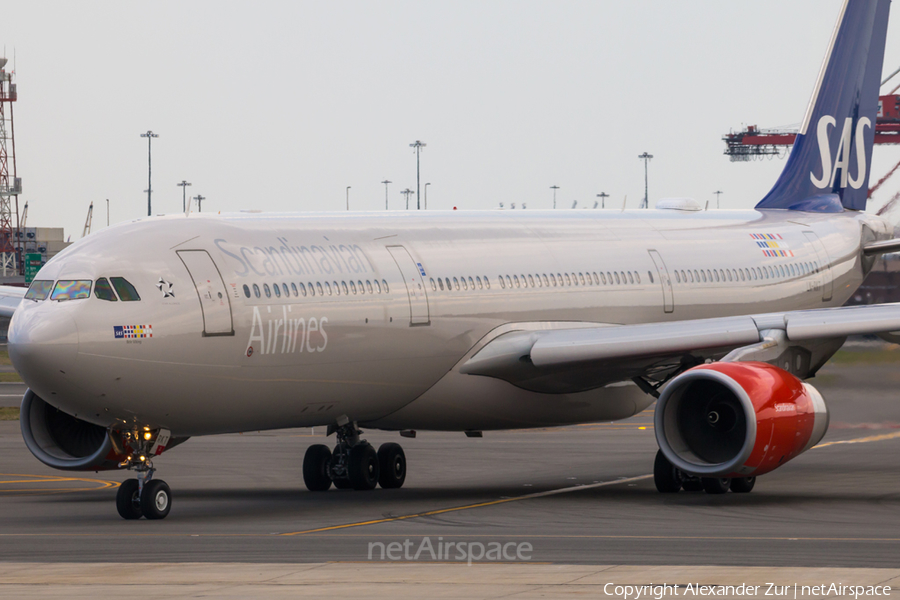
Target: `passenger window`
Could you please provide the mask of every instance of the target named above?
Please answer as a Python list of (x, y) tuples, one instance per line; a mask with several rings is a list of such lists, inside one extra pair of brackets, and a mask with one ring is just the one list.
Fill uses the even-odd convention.
[(499, 279), (501, 285), (501, 289), (506, 289), (506, 284), (502, 275), (501, 276), (500, 274)]
[[(349, 283), (350, 290), (355, 296), (357, 293), (357, 291), (355, 283), (351, 280)], [(431, 282), (434, 286), (434, 282), (432, 278)]]
[(627, 273), (629, 281), (630, 284), (634, 284), (634, 279), (633, 275), (631, 271), (630, 271)]
[(268, 284), (264, 284), (263, 289), (267, 298), (270, 298), (271, 296), (271, 292), (270, 288)]
[(483, 280), (486, 289), (490, 289), (490, 282), (487, 276), (485, 276)]
[(41, 301), (47, 298), (53, 288), (54, 281), (50, 280), (34, 280), (26, 293), (25, 299)]
[(341, 287), (343, 291), (344, 295), (349, 295), (349, 293), (348, 284), (344, 281), (341, 282)]
[(585, 285), (585, 281), (583, 273), (579, 272), (578, 275), (581, 285)]
[(117, 294), (122, 301), (140, 301), (140, 297), (133, 285), (124, 278), (120, 277), (111, 277), (110, 280)]
[(251, 296), (250, 287), (249, 289), (248, 285), (244, 284), (243, 286), (243, 290), (246, 298), (250, 298)]
[(370, 280), (366, 280), (366, 285), (368, 293), (372, 294), (373, 293), (373, 289), (372, 284)]
[(365, 290), (363, 282), (360, 280), (357, 281), (357, 285), (360, 294), (365, 294)]
[(595, 286), (596, 285), (600, 285), (600, 280), (598, 276), (597, 272), (593, 272), (593, 277)]
[(444, 290), (444, 286), (443, 281), (441, 278), (438, 278), (437, 281), (440, 290), (442, 291)]
[(520, 274), (522, 287), (528, 287), (528, 283), (527, 282), (526, 277), (523, 273), (521, 276)]
[[(653, 283), (654, 281), (653, 277), (652, 272), (648, 270), (648, 276), (650, 283)], [(602, 276), (602, 273), (601, 274)]]
[(461, 281), (462, 289), (467, 291), (468, 287), (465, 277), (461, 277)]
[(729, 282), (733, 281), (732, 276), (732, 274), (730, 270), (726, 270), (727, 279)]
[(635, 272), (634, 275), (635, 278), (638, 284), (642, 283), (641, 282), (639, 272)]
[[(324, 289), (321, 282), (316, 282), (316, 289), (318, 293), (320, 296), (324, 295)], [(326, 285), (327, 287), (327, 283), (326, 281)]]
[(483, 289), (483, 284), (480, 276), (476, 276), (476, 281), (478, 285), (479, 289)]
[(310, 295), (315, 296), (317, 292), (319, 296), (323, 295), (323, 289), (320, 283), (317, 282), (315, 285), (310, 281), (309, 286)]
[(387, 280), (382, 280), (382, 283), (384, 291), (386, 294), (389, 293), (389, 287), (387, 282), (385, 281)]
[(619, 279), (619, 274), (616, 272), (614, 272), (616, 284), (621, 284), (620, 277)]
[(96, 297), (102, 300), (110, 301), (114, 302), (118, 300), (110, 284), (106, 278), (102, 278), (97, 280), (94, 286), (94, 293)]
[(565, 283), (567, 286), (571, 286), (571, 281), (570, 277), (568, 273), (565, 274)]
[(433, 291), (437, 291), (437, 285), (433, 277), (430, 280), (431, 286), (432, 284)]
[(332, 285), (334, 290), (334, 294), (336, 295), (340, 295), (341, 293), (341, 289), (339, 283), (333, 280)]
[(705, 284), (708, 280), (707, 279), (707, 272), (705, 272), (701, 270), (700, 273), (702, 277), (702, 280)]
[(678, 270), (675, 270), (676, 278), (676, 283), (682, 283), (680, 274)]
[(261, 296), (260, 289), (258, 285), (257, 284), (253, 284), (253, 290), (256, 297), (256, 298), (260, 298)]
[(51, 300), (56, 300), (63, 301), (68, 300), (89, 298), (91, 291), (91, 280), (69, 280), (67, 281), (58, 281), (51, 296)]
[(306, 287), (301, 281), (299, 284), (299, 289), (303, 297), (307, 297), (307, 292)]
[(528, 276), (529, 286), (531, 287), (535, 287), (535, 284), (533, 276), (530, 273)]
[(518, 278), (518, 276), (514, 275), (513, 278), (513, 282), (514, 280), (515, 287), (519, 288), (520, 286), (520, 282)]
[(625, 272), (619, 272), (621, 273), (622, 283), (625, 284), (627, 283), (626, 276)]
[(291, 284), (291, 289), (295, 297), (299, 296), (299, 294), (297, 286), (293, 281)]
[(282, 289), (285, 297), (289, 297), (290, 295), (289, 289), (287, 284), (285, 283), (282, 284)]
[(454, 277), (453, 280), (454, 286), (456, 290), (459, 290), (460, 288), (458, 278)]
[(374, 280), (374, 282), (373, 282), (376, 293), (381, 294), (382, 292), (379, 281), (378, 280)]
[(469, 283), (470, 289), (474, 290), (475, 288), (475, 284), (473, 279), (471, 276), (467, 278)]
[(281, 291), (278, 283), (275, 284), (273, 284), (274, 292), (276, 297), (280, 298), (281, 296)]

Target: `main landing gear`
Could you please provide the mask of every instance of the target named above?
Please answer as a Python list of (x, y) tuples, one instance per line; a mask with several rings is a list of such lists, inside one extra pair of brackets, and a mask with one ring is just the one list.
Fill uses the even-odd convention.
[(116, 498), (116, 505), (119, 515), (126, 520), (135, 520), (144, 517), (149, 520), (156, 520), (165, 518), (171, 510), (172, 498), (171, 490), (165, 481), (153, 478), (155, 470), (150, 459), (153, 440), (151, 436), (145, 437), (139, 432), (125, 434), (125, 442), (139, 448), (119, 465), (136, 471), (137, 478), (128, 479), (120, 485)]
[(359, 437), (361, 432), (354, 423), (349, 422), (334, 428), (337, 438), (337, 444), (332, 452), (327, 446), (319, 444), (311, 446), (307, 449), (303, 463), (303, 476), (306, 487), (311, 491), (326, 491), (334, 484), (337, 489), (371, 490), (380, 484), (384, 489), (399, 488), (403, 485), (406, 475), (406, 459), (402, 447), (395, 443), (385, 443), (376, 452), (372, 445)]
[(754, 488), (756, 477), (722, 478), (704, 478), (693, 476), (683, 472), (670, 463), (659, 449), (654, 464), (654, 482), (658, 491), (662, 493), (675, 493), (681, 490), (691, 492), (704, 490), (709, 494), (723, 494), (730, 490), (736, 493), (748, 493)]

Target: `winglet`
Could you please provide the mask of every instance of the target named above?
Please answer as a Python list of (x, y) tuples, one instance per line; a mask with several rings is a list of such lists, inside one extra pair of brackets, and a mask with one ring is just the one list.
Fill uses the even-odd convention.
[(755, 208), (762, 209), (786, 209), (831, 212), (843, 209), (864, 210), (866, 205), (875, 126), (878, 109), (878, 93), (881, 79), (890, 0), (846, 0), (838, 20), (801, 128), (784, 169), (773, 188)]

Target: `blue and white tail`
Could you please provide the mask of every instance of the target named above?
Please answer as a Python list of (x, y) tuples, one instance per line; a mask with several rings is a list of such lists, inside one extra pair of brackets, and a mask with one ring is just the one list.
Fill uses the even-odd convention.
[(837, 211), (843, 209), (864, 210), (866, 206), (880, 83), (882, 72), (890, 0), (846, 0), (837, 24), (799, 134), (783, 171), (772, 189), (755, 208), (762, 209), (779, 209)]

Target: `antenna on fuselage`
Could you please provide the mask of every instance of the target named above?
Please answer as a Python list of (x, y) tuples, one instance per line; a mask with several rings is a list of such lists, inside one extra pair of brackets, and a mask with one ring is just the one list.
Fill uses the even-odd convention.
[(627, 199), (627, 193), (624, 198), (623, 203), (622, 212), (624, 212), (626, 207)]
[(82, 236), (83, 238), (90, 234), (92, 222), (93, 202), (91, 202), (88, 211)]

